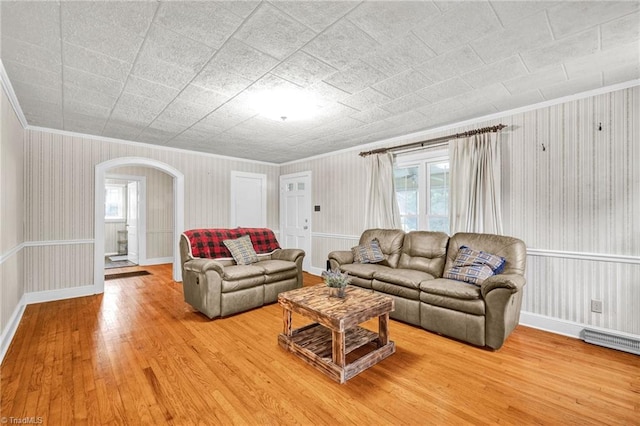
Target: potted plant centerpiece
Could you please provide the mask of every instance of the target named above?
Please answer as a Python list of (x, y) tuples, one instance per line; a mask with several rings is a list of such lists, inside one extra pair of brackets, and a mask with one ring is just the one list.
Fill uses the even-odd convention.
[(343, 298), (345, 297), (345, 289), (347, 285), (351, 282), (351, 278), (347, 272), (343, 273), (338, 270), (331, 270), (322, 272), (322, 276), (324, 279), (325, 284), (329, 287), (331, 296)]

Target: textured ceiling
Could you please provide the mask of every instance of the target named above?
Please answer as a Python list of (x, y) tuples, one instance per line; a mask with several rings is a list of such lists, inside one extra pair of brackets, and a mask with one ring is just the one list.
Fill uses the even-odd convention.
[[(1, 2), (1, 58), (27, 121), (31, 125), (277, 163), (284, 162), (406, 134), (593, 89), (640, 78), (640, 2), (529, 2), (480, 1), (470, 2), (354, 2), (350, 1), (266, 2), (241, 1), (217, 2)], [(273, 120), (260, 113), (255, 102), (258, 93), (303, 92), (314, 96), (315, 114), (306, 120)]]

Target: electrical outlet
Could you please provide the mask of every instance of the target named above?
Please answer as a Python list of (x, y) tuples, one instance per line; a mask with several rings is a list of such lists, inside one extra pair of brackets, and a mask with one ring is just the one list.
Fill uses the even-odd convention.
[(595, 313), (602, 313), (603, 305), (602, 306), (602, 301), (592, 299), (591, 302), (591, 311)]

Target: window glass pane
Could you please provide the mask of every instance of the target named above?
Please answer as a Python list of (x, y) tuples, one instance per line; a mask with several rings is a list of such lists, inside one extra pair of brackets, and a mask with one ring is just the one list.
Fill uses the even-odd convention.
[(449, 233), (449, 218), (441, 216), (429, 216), (429, 230), (434, 231), (439, 231)]
[(409, 231), (418, 230), (418, 220), (417, 216), (402, 216), (401, 219), (402, 229), (407, 232)]
[(304, 182), (300, 182), (296, 185), (298, 186), (298, 190), (304, 190), (305, 186)]
[(448, 216), (449, 186), (449, 166), (448, 162), (440, 162), (438, 163), (433, 163), (429, 165), (429, 177), (428, 175), (430, 192), (429, 197), (429, 214), (432, 215)]
[(105, 219), (124, 219), (125, 217), (124, 213), (125, 195), (124, 186), (108, 185), (105, 188)]
[(397, 198), (401, 216), (404, 215), (414, 215), (418, 214), (418, 166), (413, 167), (399, 168), (394, 170), (394, 175)]

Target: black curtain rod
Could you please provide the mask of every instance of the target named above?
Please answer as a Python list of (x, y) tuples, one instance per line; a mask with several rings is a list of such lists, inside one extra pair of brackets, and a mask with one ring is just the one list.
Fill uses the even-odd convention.
[(436, 144), (436, 143), (455, 139), (462, 138), (484, 133), (499, 131), (508, 126), (501, 124), (497, 124), (499, 125), (476, 129), (461, 133), (436, 138), (423, 141), (406, 144), (392, 147), (379, 148), (370, 151), (360, 152), (359, 156), (365, 157), (374, 154), (378, 154), (414, 148), (425, 147)]

